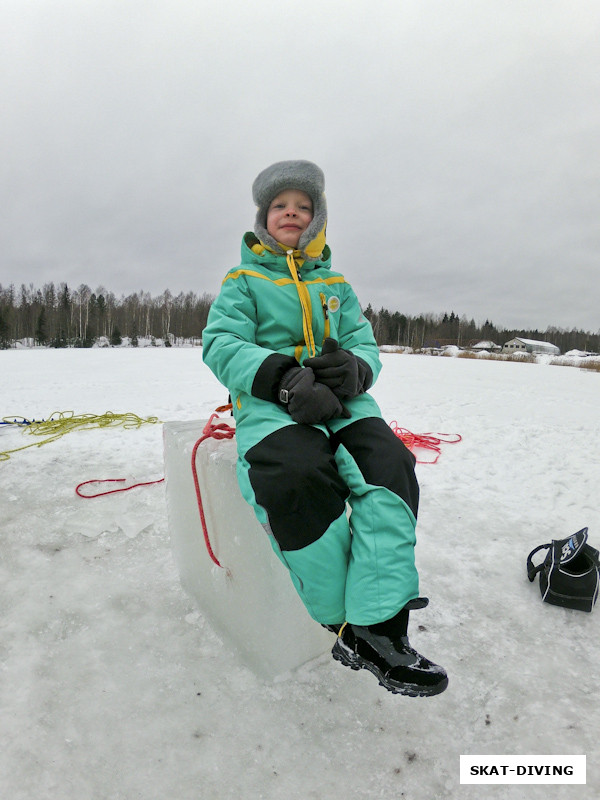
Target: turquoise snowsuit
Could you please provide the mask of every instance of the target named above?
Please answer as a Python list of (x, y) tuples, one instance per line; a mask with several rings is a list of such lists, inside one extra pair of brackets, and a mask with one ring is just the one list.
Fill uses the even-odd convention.
[(219, 295), (212, 305), (203, 335), (203, 359), (231, 395), (236, 426), (239, 483), (244, 498), (250, 503), (311, 616), (320, 623), (369, 625), (391, 618), (410, 600), (418, 596), (418, 577), (414, 560), (415, 531), (419, 489), (414, 473), (414, 458), (382, 419), (377, 402), (366, 392), (343, 402), (351, 418), (337, 418), (318, 425), (298, 425), (278, 400), (277, 388), (283, 374), (312, 355), (320, 355), (323, 338), (332, 337), (366, 363), (374, 382), (382, 366), (369, 321), (364, 318), (354, 291), (341, 274), (331, 271), (331, 253), (327, 244), (319, 261), (292, 262), (264, 248), (251, 232), (243, 238), (241, 265), (226, 274)]

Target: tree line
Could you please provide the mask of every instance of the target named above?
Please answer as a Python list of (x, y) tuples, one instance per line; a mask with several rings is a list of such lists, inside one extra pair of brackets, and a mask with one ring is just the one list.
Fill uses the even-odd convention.
[[(213, 299), (212, 295), (190, 292), (174, 295), (168, 290), (155, 297), (143, 291), (118, 298), (102, 286), (93, 291), (85, 283), (73, 290), (65, 283), (47, 283), (40, 289), (22, 284), (19, 291), (12, 285), (0, 288), (0, 346), (5, 348), (20, 340), (29, 340), (39, 345), (58, 347), (89, 347), (103, 338), (112, 344), (119, 344), (125, 336), (135, 345), (139, 337), (152, 340), (163, 340), (167, 345), (180, 340), (200, 340)], [(407, 315), (382, 308), (376, 312), (369, 303), (364, 312), (372, 326), (378, 345), (395, 345), (420, 349), (454, 345), (468, 347), (479, 341), (488, 340), (500, 345), (516, 336), (553, 342), (563, 353), (573, 349), (600, 353), (600, 335), (580, 330), (551, 327), (544, 331), (532, 329), (510, 329), (498, 327), (488, 320), (481, 324), (454, 313)]]
[(47, 283), (40, 289), (22, 284), (18, 292), (13, 285), (5, 288), (0, 285), (0, 347), (8, 347), (15, 341), (27, 339), (39, 345), (58, 347), (89, 347), (103, 337), (113, 344), (119, 344), (126, 335), (135, 346), (139, 337), (153, 340), (162, 339), (169, 345), (173, 340), (200, 338), (213, 298), (207, 294), (198, 295), (192, 292), (174, 295), (168, 290), (155, 297), (143, 291), (119, 298), (102, 286), (93, 291), (85, 283), (71, 290), (66, 283)]
[(552, 326), (543, 331), (535, 329), (511, 329), (497, 326), (487, 319), (482, 325), (464, 315), (460, 316), (454, 312), (439, 314), (423, 314), (415, 317), (397, 312), (391, 312), (383, 308), (376, 312), (369, 304), (363, 313), (371, 323), (377, 343), (381, 345), (394, 345), (408, 347), (415, 349), (436, 348), (448, 345), (455, 345), (466, 348), (482, 341), (490, 341), (500, 346), (514, 337), (519, 337), (541, 341), (547, 341), (558, 346), (562, 353), (575, 349), (591, 352), (600, 352), (600, 332), (595, 334), (575, 329), (568, 330)]

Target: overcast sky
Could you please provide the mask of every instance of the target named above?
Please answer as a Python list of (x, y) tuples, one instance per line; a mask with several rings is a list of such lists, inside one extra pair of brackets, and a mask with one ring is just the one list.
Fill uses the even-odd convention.
[(252, 180), (261, 169), (279, 159), (308, 158), (325, 171), (333, 267), (347, 275), (362, 303), (410, 314), (451, 312), (508, 327), (600, 329), (600, 2), (589, 0), (309, 0), (293, 3), (252, 0), (0, 0), (0, 283), (104, 286), (118, 296), (136, 291), (217, 293), (225, 271), (238, 264), (242, 233), (253, 228)]

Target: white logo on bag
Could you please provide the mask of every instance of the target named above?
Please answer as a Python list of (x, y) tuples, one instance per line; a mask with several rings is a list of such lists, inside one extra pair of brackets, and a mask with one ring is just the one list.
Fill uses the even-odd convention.
[(567, 559), (575, 549), (574, 543), (572, 539), (571, 539), (563, 546), (561, 554), (561, 562)]

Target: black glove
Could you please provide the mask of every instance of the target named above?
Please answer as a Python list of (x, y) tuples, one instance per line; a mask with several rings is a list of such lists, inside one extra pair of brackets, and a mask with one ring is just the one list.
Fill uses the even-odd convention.
[(338, 398), (351, 398), (367, 390), (373, 374), (365, 361), (356, 357), (351, 351), (340, 349), (337, 340), (330, 338), (324, 340), (321, 356), (305, 359), (304, 365), (312, 369), (318, 382), (330, 388)]
[(298, 423), (309, 424), (316, 424), (334, 418), (344, 416), (349, 419), (350, 415), (332, 391), (326, 386), (315, 381), (315, 376), (312, 369), (303, 367), (293, 367), (285, 373), (279, 384), (279, 401), (285, 405), (293, 420)]

